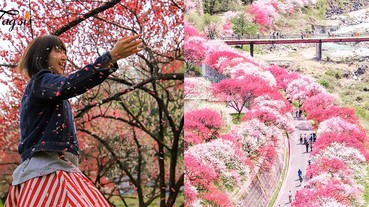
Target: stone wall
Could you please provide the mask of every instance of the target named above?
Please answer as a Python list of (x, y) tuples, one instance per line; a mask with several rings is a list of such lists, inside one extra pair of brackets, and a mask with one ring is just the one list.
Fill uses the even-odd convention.
[(240, 197), (240, 201), (236, 206), (243, 207), (266, 207), (271, 199), (279, 181), (280, 181), (284, 164), (285, 153), (289, 151), (283, 150), (287, 148), (288, 141), (284, 141), (284, 146), (280, 146), (281, 151), (278, 154), (278, 159), (276, 159), (275, 163), (270, 171), (266, 172), (260, 172), (256, 174), (256, 175), (249, 185), (246, 190), (244, 190), (245, 194)]

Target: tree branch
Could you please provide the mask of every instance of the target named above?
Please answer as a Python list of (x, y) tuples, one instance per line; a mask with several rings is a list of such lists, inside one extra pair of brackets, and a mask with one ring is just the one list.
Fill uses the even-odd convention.
[(55, 31), (53, 34), (54, 35), (58, 36), (67, 31), (73, 27), (77, 25), (86, 19), (97, 14), (106, 10), (113, 7), (121, 1), (122, 0), (112, 0), (109, 2), (105, 3), (105, 4), (82, 15), (82, 17), (78, 17), (72, 21)]
[(0, 67), (6, 67), (13, 68), (17, 67), (17, 64), (13, 63), (8, 64), (4, 63), (0, 63)]
[(81, 109), (77, 110), (77, 115), (74, 117), (76, 118), (80, 118), (92, 108), (98, 105), (101, 105), (105, 103), (109, 102), (113, 100), (118, 100), (118, 98), (122, 95), (134, 90), (134, 89), (139, 88), (154, 80), (154, 78), (150, 78), (150, 79), (145, 80), (138, 84), (134, 85), (130, 86), (132, 87), (126, 89), (111, 96), (100, 101), (96, 103), (90, 103), (87, 105), (86, 105)]

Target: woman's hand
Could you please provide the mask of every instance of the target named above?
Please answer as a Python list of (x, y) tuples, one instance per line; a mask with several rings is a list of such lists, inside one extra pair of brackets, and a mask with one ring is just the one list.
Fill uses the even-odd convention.
[(114, 46), (113, 49), (109, 51), (110, 54), (112, 58), (112, 62), (115, 62), (120, 59), (125, 58), (142, 50), (143, 48), (143, 44), (141, 39), (138, 39), (142, 36), (140, 34), (138, 35), (130, 36), (126, 36), (118, 40)]

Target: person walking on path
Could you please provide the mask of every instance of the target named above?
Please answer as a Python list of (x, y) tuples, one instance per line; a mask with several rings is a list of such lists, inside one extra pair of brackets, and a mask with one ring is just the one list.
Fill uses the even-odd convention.
[(292, 192), (290, 190), (288, 195), (289, 201), (289, 203), (292, 203)]
[(303, 178), (302, 177), (302, 172), (300, 168), (298, 171), (298, 177), (300, 182), (300, 186), (301, 186)]
[(302, 177), (302, 173), (301, 169), (298, 169), (298, 176), (299, 178)]
[(308, 153), (309, 147), (309, 143), (305, 138), (305, 142), (304, 143), (306, 147), (306, 153)]
[(22, 162), (15, 170), (13, 174), (13, 181), (4, 207), (53, 206), (108, 207), (110, 204), (93, 183), (84, 175), (78, 167), (80, 149), (77, 138), (71, 106), (68, 99), (77, 96), (102, 83), (109, 75), (118, 70), (117, 60), (125, 58), (142, 50), (143, 45), (140, 35), (128, 36), (118, 39), (112, 49), (104, 53), (91, 64), (87, 65), (74, 73), (67, 76), (63, 76), (66, 59), (66, 46), (59, 37), (52, 35), (45, 35), (36, 38), (28, 45), (18, 65), (18, 71), (26, 73), (30, 79), (23, 94), (20, 111), (20, 130), (21, 138), (18, 149)]

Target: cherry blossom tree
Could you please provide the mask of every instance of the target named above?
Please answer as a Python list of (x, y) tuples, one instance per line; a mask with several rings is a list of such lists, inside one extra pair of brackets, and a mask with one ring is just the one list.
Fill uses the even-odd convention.
[(276, 86), (276, 81), (273, 75), (268, 71), (264, 71), (259, 67), (261, 66), (256, 66), (250, 63), (240, 63), (230, 68), (231, 72), (230, 78), (235, 79), (241, 79), (246, 75), (252, 75), (260, 78), (267, 82), (269, 86), (274, 87)]
[(344, 133), (350, 135), (350, 136), (363, 137), (363, 140), (366, 140), (366, 133), (364, 129), (360, 126), (358, 124), (354, 124), (342, 119), (341, 117), (333, 117), (331, 118), (326, 120), (320, 123), (319, 127), (317, 131), (318, 136), (319, 136), (325, 133)]
[(270, 66), (265, 68), (265, 70), (267, 70), (271, 72), (275, 78), (276, 80), (277, 87), (280, 89), (286, 90), (289, 83), (291, 83), (291, 82), (299, 77), (299, 74), (295, 72), (288, 72), (287, 69), (283, 68), (273, 65)]
[(256, 2), (255, 0), (247, 11), (249, 14), (253, 16), (254, 20), (254, 22), (264, 27), (272, 24), (274, 20), (279, 18), (280, 14), (290, 14), (294, 12), (296, 10), (309, 5), (314, 4), (318, 1), (314, 0), (309, 1), (305, 0), (295, 0), (281, 1), (277, 0), (273, 1), (265, 0), (257, 0)]
[(187, 147), (191, 145), (197, 144), (209, 141), (209, 140), (214, 139), (219, 135), (219, 130), (223, 127), (223, 122), (221, 116), (216, 111), (209, 109), (196, 109), (185, 113), (185, 119), (186, 121), (184, 125), (185, 133), (185, 146)]
[(292, 117), (289, 117), (285, 114), (283, 117), (282, 114), (275, 110), (271, 108), (267, 107), (254, 107), (256, 108), (252, 108), (252, 110), (247, 111), (242, 118), (242, 121), (250, 120), (256, 118), (264, 123), (268, 126), (275, 126), (284, 131), (288, 133), (292, 133), (294, 130), (294, 128), (292, 124)]
[(223, 139), (229, 140), (233, 142), (235, 146), (239, 148), (243, 154), (251, 159), (255, 162), (255, 165), (259, 166), (263, 170), (269, 170), (274, 163), (277, 156), (276, 149), (280, 143), (281, 140), (283, 140), (282, 130), (280, 130), (274, 126), (268, 126), (261, 121), (257, 119), (252, 119), (245, 121), (241, 122), (240, 125), (234, 126), (229, 133), (228, 136), (224, 136)]
[(232, 26), (230, 20), (226, 19), (223, 25), (223, 36), (232, 36), (234, 33), (232, 29)]
[(317, 108), (316, 110), (312, 111), (308, 114), (307, 118), (312, 120), (314, 121), (316, 126), (318, 126), (320, 122), (321, 122), (330, 118), (335, 117), (340, 117), (345, 120), (352, 123), (358, 123), (358, 120), (355, 114), (355, 110), (351, 108), (343, 107), (341, 107), (333, 105), (333, 106), (323, 109)]
[(185, 33), (184, 54), (186, 66), (186, 71), (188, 71), (194, 66), (200, 66), (202, 62), (205, 58), (206, 49), (204, 45), (204, 44), (207, 40), (206, 36), (202, 34), (195, 28), (189, 23), (185, 22), (185, 26), (184, 29)]
[(302, 105), (302, 110), (309, 114), (315, 110), (324, 110), (330, 107), (335, 105), (335, 98), (331, 95), (327, 93), (319, 93), (309, 98), (305, 101), (303, 107)]
[(255, 4), (252, 4), (249, 9), (248, 12), (250, 14), (254, 16), (254, 23), (258, 24), (262, 26), (272, 25), (272, 20), (268, 13), (268, 11), (264, 9), (265, 8), (259, 6)]
[(223, 50), (216, 51), (208, 50), (204, 63), (210, 67), (217, 70), (219, 73), (223, 73), (225, 68), (234, 66), (242, 62), (243, 63), (248, 62), (254, 65), (258, 65), (252, 60), (247, 58), (243, 55), (235, 51), (231, 51)]
[(208, 99), (211, 94), (208, 90), (208, 89), (211, 85), (211, 83), (207, 80), (201, 77), (186, 77), (184, 81), (185, 93), (185, 98), (192, 99), (190, 98), (204, 99)]
[(232, 108), (240, 115), (242, 111), (250, 107), (253, 99), (265, 93), (270, 93), (274, 89), (268, 85), (265, 81), (259, 78), (252, 75), (246, 75), (241, 79), (225, 79), (217, 83), (213, 84), (212, 88), (214, 95), (228, 102), (230, 107)]
[(317, 83), (310, 77), (302, 75), (298, 78), (289, 83), (287, 87), (286, 92), (292, 100), (296, 100), (297, 101), (301, 104), (308, 98), (312, 96), (316, 95), (319, 93), (325, 92), (325, 90), (322, 86)]
[[(175, 204), (184, 180), (183, 167), (180, 162), (183, 139), (183, 84), (183, 15), (184, 5), (182, 1), (136, 1), (113, 0), (109, 1), (12, 1), (8, 8), (5, 0), (0, 4), (1, 8), (18, 10), (20, 15), (13, 18), (29, 20), (26, 25), (17, 25), (12, 32), (2, 30), (1, 35), (4, 41), (8, 41), (10, 46), (5, 45), (8, 54), (1, 53), (0, 65), (0, 72), (8, 83), (8, 93), (6, 97), (14, 97), (14, 99), (1, 98), (1, 121), (4, 127), (0, 127), (0, 135), (7, 138), (12, 146), (5, 150), (8, 154), (14, 153), (19, 135), (18, 126), (19, 120), (17, 116), (19, 108), (19, 102), (27, 80), (22, 74), (15, 73), (15, 66), (25, 47), (31, 39), (44, 34), (53, 34), (59, 36), (67, 46), (68, 63), (66, 72), (71, 72), (94, 60), (98, 55), (112, 47), (117, 39), (128, 34), (142, 34), (145, 50), (137, 55), (132, 56), (119, 63), (121, 69), (112, 76), (105, 83), (72, 101), (77, 128), (79, 133), (85, 133), (86, 139), (97, 141), (85, 143), (99, 143), (104, 149), (90, 157), (92, 162), (102, 157), (114, 159), (121, 176), (128, 175), (130, 180), (134, 185), (137, 195), (137, 202), (141, 206), (147, 206), (151, 204), (159, 197), (159, 206), (171, 206)], [(128, 171), (123, 160), (117, 159), (114, 155), (118, 156), (114, 150), (110, 151), (109, 146), (110, 140), (106, 141), (101, 134), (92, 133), (93, 129), (83, 126), (86, 122), (83, 117), (96, 109), (102, 110), (99, 117), (90, 116), (89, 121), (100, 118), (117, 120), (130, 129), (131, 140), (135, 140), (135, 133), (149, 140), (151, 148), (150, 152), (155, 151), (152, 157), (156, 157), (150, 165), (156, 167), (151, 172), (157, 180), (158, 187), (149, 194), (140, 188), (146, 188), (140, 177), (129, 176), (132, 172)], [(9, 169), (1, 172), (7, 173), (15, 168), (16, 164), (7, 162), (9, 157), (1, 157), (1, 163)], [(136, 152), (142, 149), (140, 142), (131, 145)], [(124, 116), (113, 115), (109, 110), (121, 110)], [(99, 164), (114, 163), (103, 159)], [(104, 175), (107, 179), (110, 171), (106, 171)], [(141, 166), (133, 170), (145, 169)], [(1, 180), (7, 176), (0, 175)], [(144, 150), (140, 153), (149, 152)], [(110, 112), (104, 114), (105, 110)], [(105, 180), (92, 178), (96, 180)]]
[(258, 97), (254, 99), (254, 101), (252, 107), (268, 107), (279, 112), (282, 115), (286, 114), (287, 112), (291, 112), (292, 108), (292, 105), (278, 92), (274, 92), (272, 93), (268, 93)]
[(186, 178), (191, 185), (185, 186), (191, 189), (184, 192), (190, 192), (191, 200), (193, 202), (195, 201), (194, 196), (196, 192), (198, 196), (202, 201), (200, 201), (202, 205), (209, 204), (207, 205), (224, 206), (233, 206), (229, 196), (224, 192), (233, 188), (239, 184), (242, 180), (247, 179), (250, 174), (252, 167), (252, 165), (248, 158), (243, 157), (236, 153), (236, 150), (231, 141), (221, 139), (217, 139), (210, 142), (197, 145), (189, 148), (185, 153), (185, 166)]

